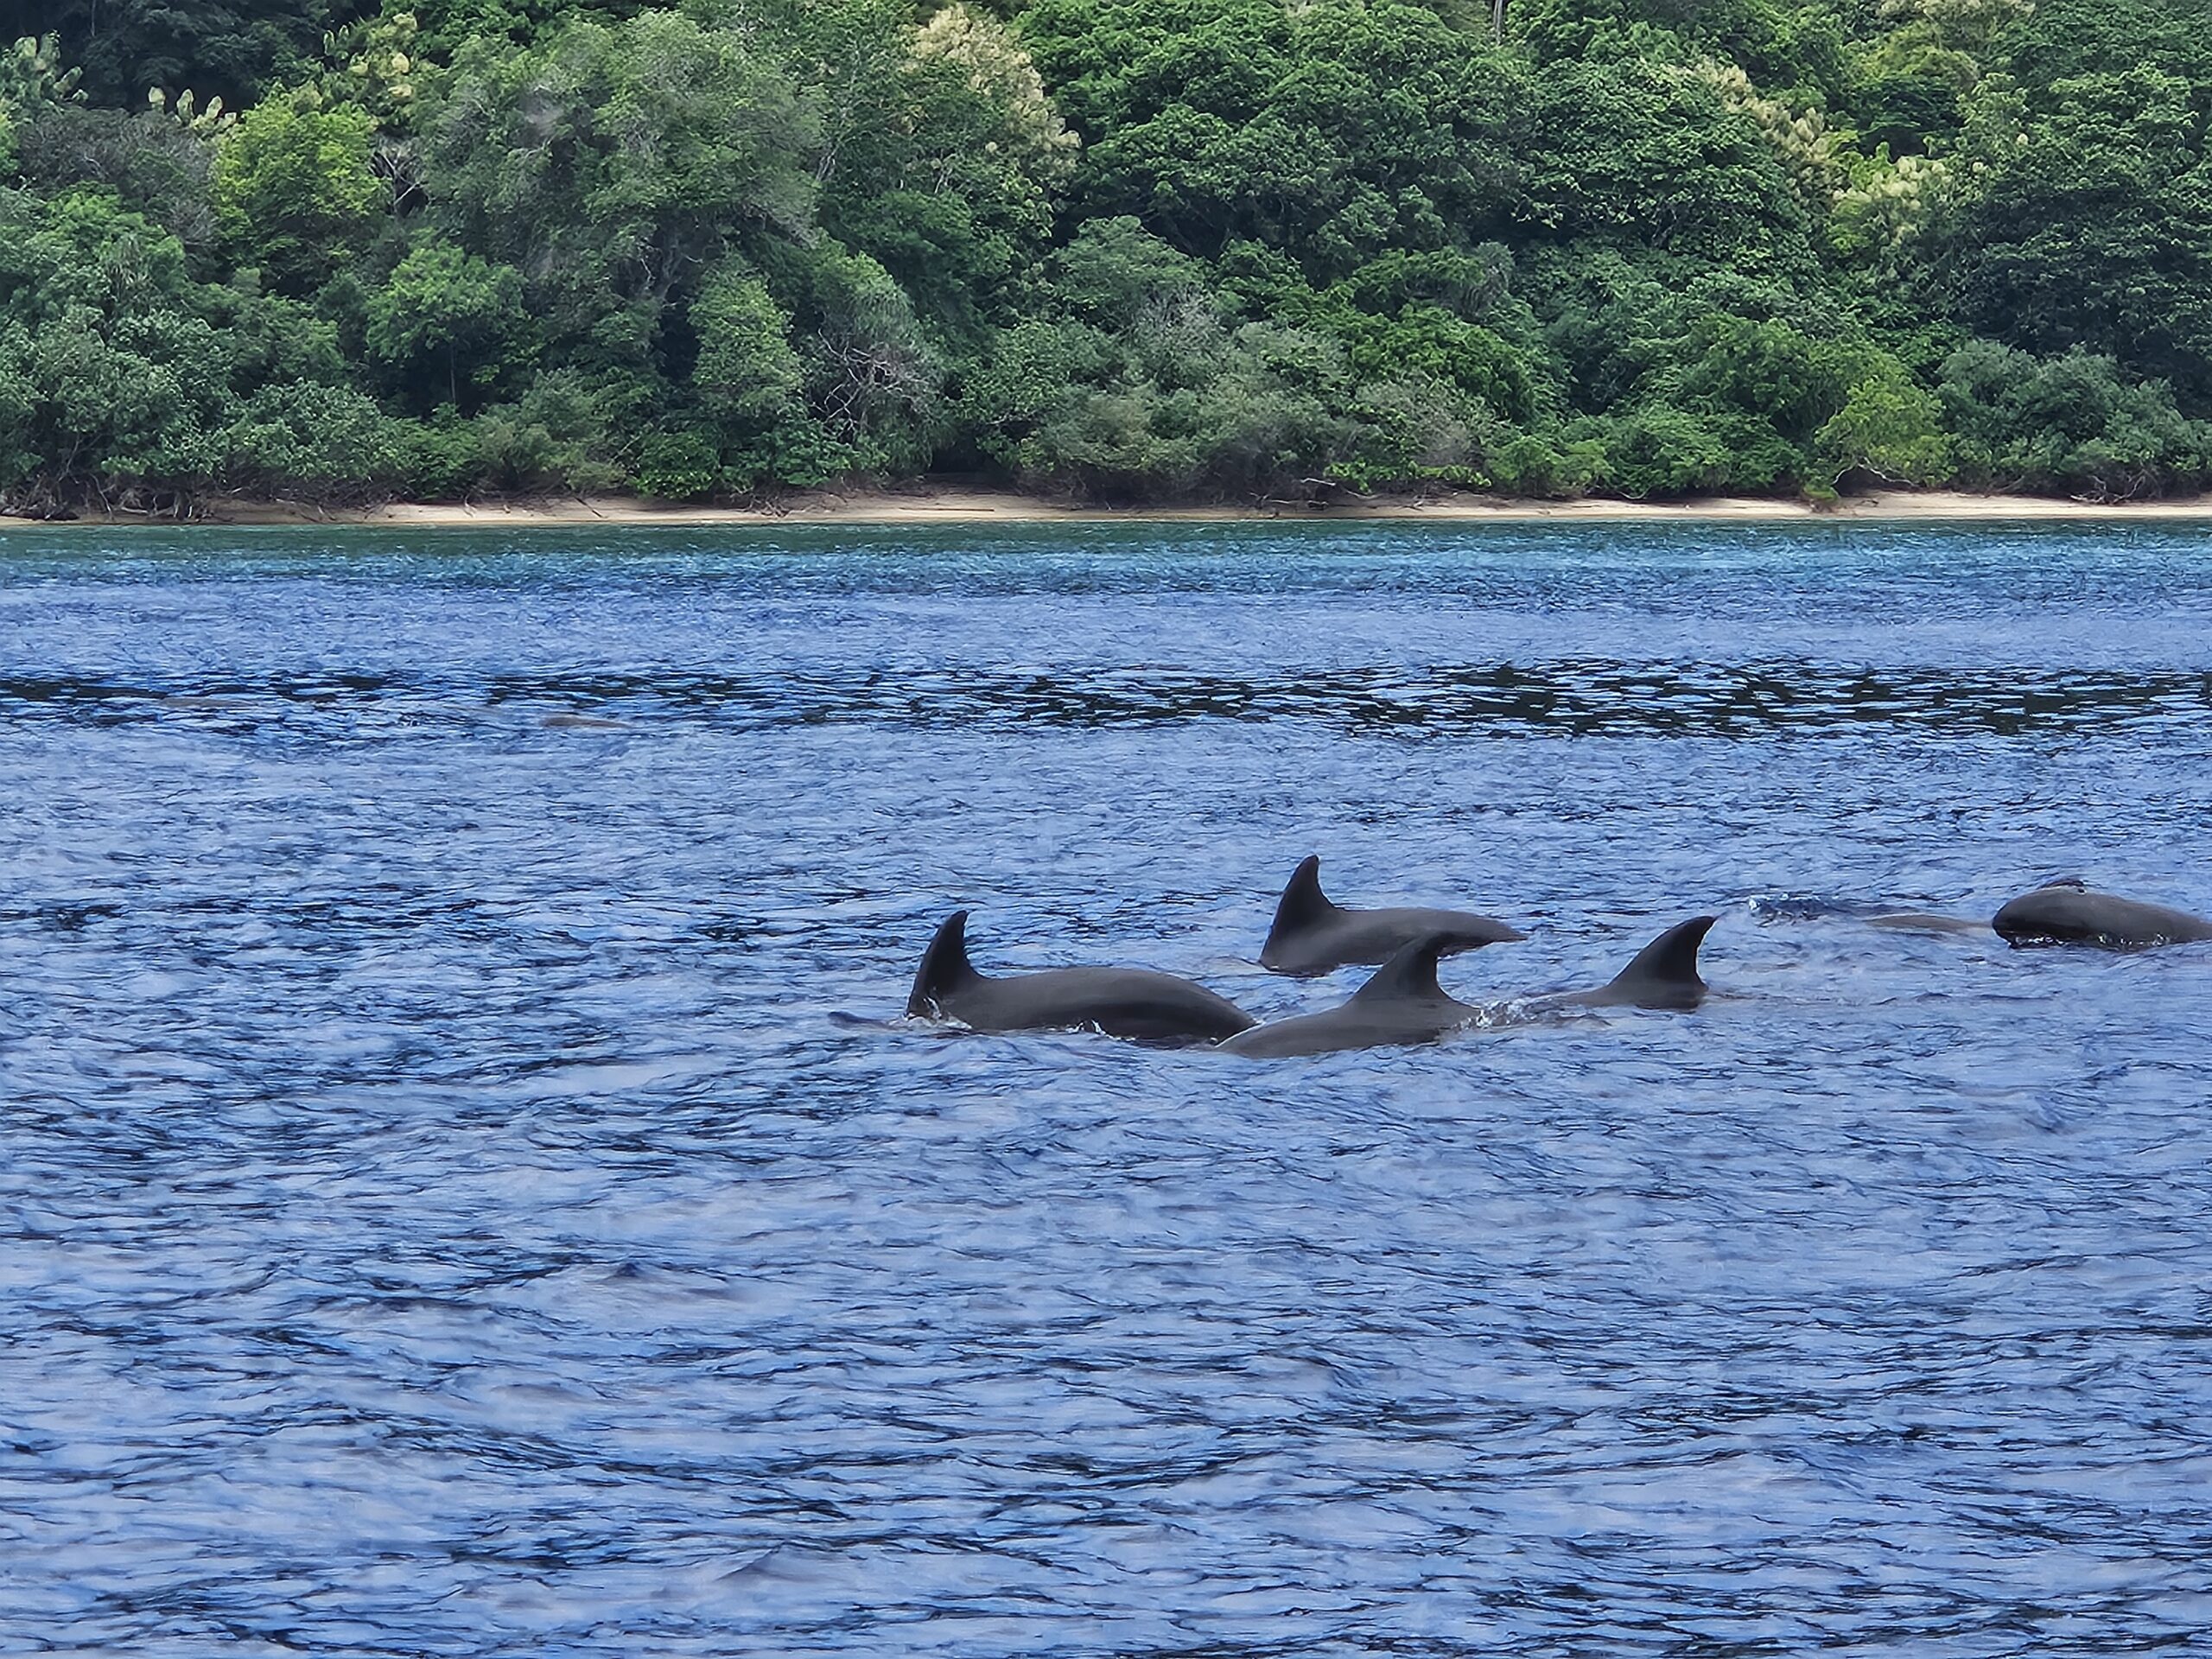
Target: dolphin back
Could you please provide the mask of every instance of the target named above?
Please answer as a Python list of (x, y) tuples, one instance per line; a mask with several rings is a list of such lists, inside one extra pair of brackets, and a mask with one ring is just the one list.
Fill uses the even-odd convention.
[(1325, 895), (1319, 880), (1319, 858), (1310, 854), (1299, 862), (1280, 896), (1270, 931), (1270, 941), (1293, 930), (1310, 925), (1332, 914), (1338, 907)]
[(925, 953), (914, 979), (905, 1013), (911, 1017), (930, 1017), (942, 1014), (946, 1000), (960, 990), (979, 982), (982, 977), (972, 966), (965, 949), (964, 931), (969, 912), (964, 910), (955, 912), (938, 929)]
[(1652, 940), (1605, 988), (1608, 1000), (1659, 1007), (1693, 1006), (1708, 989), (1700, 973), (1698, 958), (1701, 943), (1718, 918), (1705, 915), (1674, 925)]
[(1224, 1052), (1250, 1058), (1278, 1058), (1318, 1054), (1351, 1049), (1414, 1044), (1433, 1040), (1475, 1020), (1480, 1010), (1456, 1001), (1440, 988), (1437, 976), (1438, 959), (1456, 937), (1448, 931), (1433, 931), (1400, 948), (1349, 1001), (1332, 1009), (1272, 1022), (1234, 1035), (1220, 1045)]
[(1318, 856), (1309, 855), (1300, 863), (1281, 896), (1258, 961), (1271, 971), (1302, 976), (1322, 975), (1344, 964), (1385, 964), (1397, 950), (1433, 932), (1443, 936), (1442, 954), (1452, 954), (1490, 944), (1521, 940), (1526, 935), (1496, 918), (1462, 911), (1402, 906), (1378, 908), (1344, 907), (1329, 899), (1319, 885)]
[(1456, 937), (1449, 931), (1433, 931), (1412, 940), (1395, 952), (1353, 995), (1348, 1006), (1363, 1008), (1383, 1003), (1440, 1001), (1446, 998), (1437, 976), (1440, 957)]
[(2054, 884), (2011, 900), (1998, 912), (1991, 925), (2011, 944), (2020, 946), (2050, 944), (2085, 944), (2119, 950), (2212, 939), (2212, 921), (2179, 910), (2083, 888), (2073, 884)]

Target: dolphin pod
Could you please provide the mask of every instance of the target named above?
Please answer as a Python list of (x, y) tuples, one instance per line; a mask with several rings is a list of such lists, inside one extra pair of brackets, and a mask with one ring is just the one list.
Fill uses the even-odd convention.
[[(1346, 963), (1382, 964), (1348, 1001), (1332, 1008), (1262, 1023), (1211, 990), (1174, 975), (1135, 968), (1078, 967), (992, 978), (976, 970), (965, 950), (966, 910), (954, 912), (937, 931), (917, 972), (906, 1010), (910, 1017), (950, 1020), (976, 1030), (1084, 1029), (1154, 1043), (1209, 1045), (1246, 1058), (1275, 1058), (1427, 1042), (1482, 1020), (1485, 1010), (1452, 997), (1438, 981), (1440, 957), (1527, 936), (1505, 924), (1470, 912), (1412, 907), (1362, 910), (1333, 905), (1319, 888), (1318, 856), (1302, 860), (1281, 896), (1259, 960), (1274, 972), (1313, 977)], [(2212, 940), (2212, 920), (2180, 910), (2057, 881), (2008, 901), (1989, 924), (1920, 912), (1870, 917), (1875, 925), (1947, 931), (1993, 930), (2012, 945), (2084, 945), (2118, 951)], [(1700, 949), (1718, 918), (1703, 914), (1669, 927), (1603, 986), (1535, 996), (1513, 1005), (1533, 1014), (1581, 1007), (1688, 1012), (1698, 1008), (1711, 992), (1700, 970)]]

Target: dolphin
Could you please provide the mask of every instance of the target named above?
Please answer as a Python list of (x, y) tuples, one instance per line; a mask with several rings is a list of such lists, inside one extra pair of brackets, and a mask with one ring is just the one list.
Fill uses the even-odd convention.
[(1433, 935), (1441, 936), (1441, 954), (1454, 954), (1490, 944), (1522, 940), (1526, 935), (1494, 918), (1470, 912), (1421, 907), (1356, 909), (1337, 906), (1323, 893), (1319, 880), (1319, 858), (1310, 855), (1300, 862), (1281, 896), (1271, 928), (1260, 955), (1260, 964), (1270, 971), (1300, 976), (1317, 976), (1343, 965), (1383, 963), (1409, 943)]
[(2071, 883), (2056, 883), (2012, 899), (1999, 910), (1991, 925), (2015, 948), (2053, 944), (2078, 944), (2119, 950), (2142, 949), (2171, 944), (2212, 940), (2212, 921), (2189, 912), (2098, 892)]
[(976, 1030), (992, 1032), (1033, 1029), (1094, 1029), (1110, 1035), (1164, 1043), (1213, 1041), (1247, 1030), (1257, 1023), (1250, 1015), (1204, 988), (1173, 975), (1147, 969), (1077, 967), (995, 978), (979, 974), (967, 957), (964, 933), (969, 912), (956, 912), (938, 929), (918, 969), (906, 1010), (910, 1017), (952, 1019)]
[(1399, 949), (1348, 1001), (1331, 1010), (1275, 1021), (1242, 1032), (1220, 1045), (1223, 1052), (1253, 1058), (1304, 1056), (1349, 1049), (1424, 1043), (1478, 1019), (1481, 1009), (1457, 1001), (1441, 989), (1437, 978), (1438, 959), (1445, 951), (1465, 948), (1463, 933), (1439, 929), (1422, 935)]
[(1606, 985), (1586, 990), (1540, 997), (1529, 1006), (1541, 1008), (1567, 1007), (1624, 1007), (1687, 1011), (1699, 1007), (1710, 989), (1699, 973), (1698, 955), (1702, 941), (1718, 918), (1704, 915), (1676, 925), (1659, 935)]

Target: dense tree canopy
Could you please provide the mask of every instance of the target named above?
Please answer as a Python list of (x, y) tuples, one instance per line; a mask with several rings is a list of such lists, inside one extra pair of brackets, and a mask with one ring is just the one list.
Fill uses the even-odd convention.
[(626, 487), (682, 500), (830, 480), (953, 471), (1112, 499), (1300, 497), (1438, 482), (1536, 493), (1829, 493), (1880, 480), (2128, 496), (2202, 486), (2212, 461), (2212, 0), (1513, 0), (1502, 41), (1483, 0), (60, 0), (1, 7), (0, 194), (0, 505), (61, 512), (93, 501), (185, 512), (225, 492), (347, 499)]
[(149, 89), (194, 90), (202, 101), (219, 97), (235, 108), (311, 68), (327, 31), (348, 22), (364, 8), (361, 0), (0, 0), (0, 39), (54, 35), (70, 63), (80, 68), (86, 91), (99, 103), (127, 108), (144, 104)]

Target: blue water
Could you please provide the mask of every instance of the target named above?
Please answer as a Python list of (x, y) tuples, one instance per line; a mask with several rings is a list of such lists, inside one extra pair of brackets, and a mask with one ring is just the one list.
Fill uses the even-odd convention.
[[(0, 1649), (230, 1655), (2104, 1655), (2212, 1646), (2212, 946), (2112, 957), (1868, 927), (1882, 906), (1974, 914), (2060, 874), (2212, 912), (2212, 530), (1265, 527), (585, 533), (6, 531), (0, 556)], [(931, 928), (962, 905), (986, 969), (1119, 961), (1183, 971), (1267, 1015), (1326, 1005), (1358, 982), (1273, 980), (1250, 965), (1281, 880), (1308, 850), (1340, 899), (1467, 904), (1532, 935), (1446, 964), (1449, 989), (1486, 1004), (1603, 980), (1663, 925), (1713, 911), (1707, 1008), (1509, 1022), (1434, 1047), (1260, 1065), (1077, 1034), (975, 1037), (895, 1020)]]

